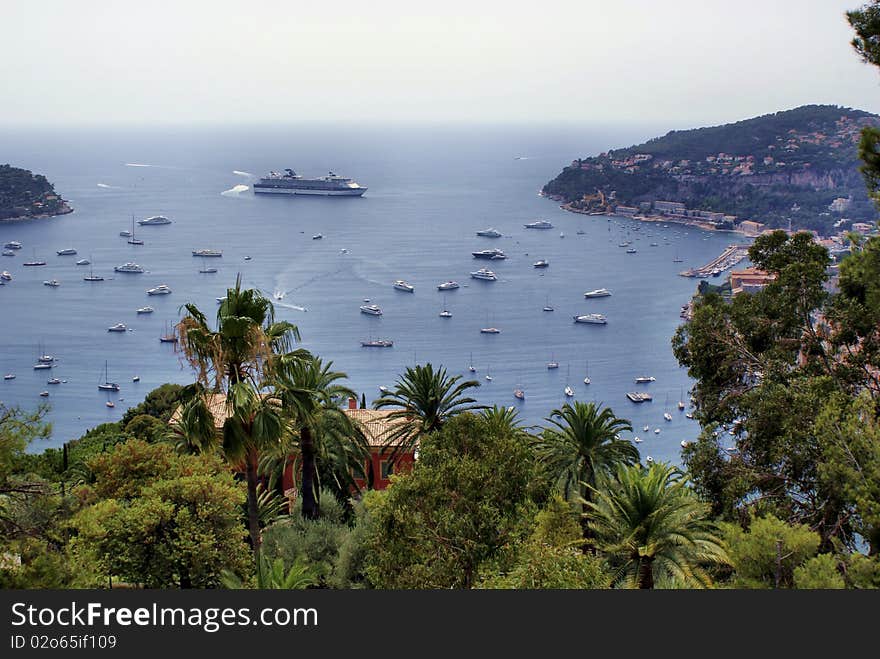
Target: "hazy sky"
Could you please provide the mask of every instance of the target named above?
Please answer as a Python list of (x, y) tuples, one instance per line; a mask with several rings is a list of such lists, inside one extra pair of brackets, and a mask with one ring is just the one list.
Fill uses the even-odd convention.
[(831, 103), (880, 112), (880, 72), (861, 62), (848, 44), (853, 34), (842, 13), (864, 0), (580, 0), (576, 1), (342, 0), (211, 0), (1, 0), (0, 31), (0, 124), (40, 123), (49, 124), (124, 122), (264, 122), (312, 120), (377, 121), (566, 121), (668, 123), (673, 127), (726, 122), (808, 103)]

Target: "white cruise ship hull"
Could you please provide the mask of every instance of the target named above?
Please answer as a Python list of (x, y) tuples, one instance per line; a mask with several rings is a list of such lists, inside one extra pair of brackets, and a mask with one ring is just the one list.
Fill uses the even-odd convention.
[(254, 193), (271, 194), (304, 195), (333, 196), (362, 196), (368, 188), (355, 188), (335, 190), (299, 189), (268, 187), (260, 187), (255, 185), (253, 188)]

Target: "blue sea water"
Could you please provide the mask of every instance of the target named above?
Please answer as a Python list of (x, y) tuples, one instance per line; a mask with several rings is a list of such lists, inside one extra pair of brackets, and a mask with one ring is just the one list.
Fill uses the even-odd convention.
[[(53, 436), (32, 450), (59, 445), (100, 423), (115, 420), (153, 388), (165, 382), (191, 383), (193, 376), (172, 346), (157, 339), (178, 318), (181, 305), (191, 301), (211, 315), (239, 272), (246, 286), (284, 297), (276, 303), (276, 317), (294, 322), (301, 330), (304, 345), (348, 374), (348, 384), (372, 400), (410, 364), (430, 362), (481, 382), (474, 396), (485, 404), (516, 405), (526, 423), (539, 424), (566, 400), (562, 389), (570, 383), (578, 400), (600, 402), (632, 422), (641, 452), (658, 460), (678, 461), (681, 441), (694, 439), (699, 427), (675, 406), (688, 398), (689, 379), (672, 355), (670, 341), (697, 281), (676, 275), (681, 269), (706, 263), (736, 238), (726, 234), (564, 212), (537, 191), (572, 159), (640, 141), (655, 132), (645, 127), (537, 126), (349, 126), (305, 125), (277, 127), (194, 127), (134, 129), (23, 130), (2, 133), (2, 160), (46, 175), (76, 210), (64, 217), (0, 224), (0, 243), (18, 239), (25, 247), (14, 257), (0, 257), (0, 270), (9, 270), (15, 279), (0, 289), (0, 372), (18, 376), (0, 383), (0, 401), (32, 409), (49, 390)], [(288, 167), (310, 176), (334, 170), (370, 188), (362, 199), (255, 196), (249, 186), (263, 173)], [(172, 218), (173, 225), (134, 228), (144, 246), (130, 246), (118, 232), (131, 228), (131, 220), (159, 214)], [(509, 256), (505, 261), (476, 261), (471, 251), (499, 247)], [(574, 324), (573, 315), (593, 312), (608, 316), (606, 326)], [(41, 349), (59, 359), (52, 372), (31, 369)], [(112, 267), (127, 261), (139, 262), (148, 272), (134, 275), (115, 274)], [(498, 273), (497, 282), (474, 281), (468, 273), (486, 265)], [(654, 402), (635, 405), (624, 396), (635, 389), (651, 391)], [(224, 257), (202, 263), (190, 250), (220, 248)], [(120, 393), (99, 392), (105, 364)], [(362, 348), (359, 342), (372, 338), (393, 339), (393, 348)], [(105, 282), (83, 282), (89, 267), (74, 264), (86, 257)], [(384, 309), (380, 318), (358, 312), (366, 298)], [(554, 230), (529, 230), (523, 225), (540, 217), (552, 221)], [(172, 295), (149, 297), (144, 291), (161, 283), (172, 287)], [(585, 301), (583, 292), (604, 286), (613, 296)], [(492, 226), (505, 235), (498, 239), (476, 237), (475, 232)], [(437, 284), (452, 279), (462, 284), (459, 290), (438, 293)], [(415, 285), (413, 295), (391, 288), (397, 278)], [(132, 331), (109, 334), (108, 326), (124, 322)], [(48, 263), (43, 267), (21, 267), (35, 255)], [(629, 255), (618, 244), (629, 239), (638, 252)], [(77, 248), (77, 256), (56, 256), (56, 249)], [(655, 376), (652, 384), (633, 384), (639, 375)], [(218, 267), (217, 274), (199, 274), (202, 264)], [(138, 316), (135, 309), (150, 304), (155, 313)], [(479, 333), (487, 324), (501, 329), (498, 335)], [(41, 284), (52, 277), (63, 282), (55, 289)], [(512, 397), (517, 385), (525, 390), (524, 402)], [(548, 269), (533, 268), (537, 259), (549, 260)], [(48, 386), (52, 375), (66, 382)], [(445, 305), (452, 318), (437, 316)], [(472, 358), (477, 373), (467, 373)]]

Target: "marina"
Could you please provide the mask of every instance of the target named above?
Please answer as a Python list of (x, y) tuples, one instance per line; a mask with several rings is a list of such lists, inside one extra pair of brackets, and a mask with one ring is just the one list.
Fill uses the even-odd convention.
[(748, 258), (748, 250), (751, 245), (733, 244), (726, 247), (722, 253), (702, 267), (692, 268), (681, 272), (680, 276), (689, 277), (705, 278), (711, 276), (717, 276), (722, 272), (729, 269)]

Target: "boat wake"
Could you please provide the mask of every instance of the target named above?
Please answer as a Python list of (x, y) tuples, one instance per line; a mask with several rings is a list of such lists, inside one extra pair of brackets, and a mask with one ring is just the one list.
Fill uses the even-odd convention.
[(224, 196), (237, 196), (246, 191), (250, 189), (248, 185), (239, 184), (228, 190), (219, 193)]
[(241, 176), (247, 177), (251, 177), (254, 175), (250, 173), (249, 172), (237, 170), (233, 170), (233, 172), (231, 173)]
[(101, 183), (97, 183), (97, 187), (107, 189), (120, 189), (121, 186), (117, 186)]
[(159, 167), (156, 165), (149, 164), (135, 163), (125, 163), (126, 168), (127, 167)]
[(307, 312), (308, 310), (307, 308), (302, 306), (291, 304), (284, 303), (280, 302), (276, 302), (275, 305), (277, 307), (281, 307), (289, 309), (303, 312)]

